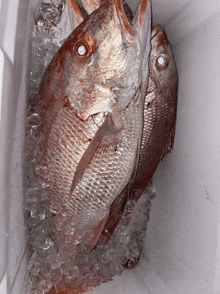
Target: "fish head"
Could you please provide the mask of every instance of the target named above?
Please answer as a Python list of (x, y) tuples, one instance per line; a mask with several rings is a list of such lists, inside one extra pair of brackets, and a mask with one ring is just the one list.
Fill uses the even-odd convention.
[[(111, 112), (116, 109), (121, 110), (125, 109), (135, 95), (141, 83), (141, 47), (138, 29), (134, 28), (129, 22), (123, 9), (123, 4), (121, 0), (105, 1), (82, 22), (77, 27), (68, 38), (53, 59), (48, 69), (50, 73), (49, 81), (52, 87), (62, 88), (62, 96), (65, 96), (76, 115), (85, 121), (89, 116), (102, 112)], [(53, 95), (58, 95), (59, 90), (55, 90)], [(52, 75), (55, 76), (54, 81)], [(148, 45), (150, 49), (150, 42)]]
[(152, 31), (151, 42), (152, 50), (150, 54), (150, 76), (158, 89), (162, 90), (166, 88), (172, 89), (172, 85), (177, 85), (178, 75), (176, 66), (172, 49), (169, 41), (166, 34), (165, 30), (159, 25), (152, 27)]

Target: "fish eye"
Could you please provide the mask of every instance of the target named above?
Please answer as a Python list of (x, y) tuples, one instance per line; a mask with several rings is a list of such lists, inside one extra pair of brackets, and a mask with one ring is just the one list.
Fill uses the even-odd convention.
[(168, 63), (168, 61), (166, 55), (162, 54), (157, 58), (156, 63), (156, 65), (158, 69), (165, 69), (167, 67)]
[(87, 49), (84, 45), (80, 45), (77, 49), (78, 54), (82, 56), (86, 55), (87, 51)]
[(75, 46), (75, 50), (78, 55), (82, 57), (86, 56), (90, 53), (91, 49), (87, 42), (83, 40), (78, 42), (77, 42)]

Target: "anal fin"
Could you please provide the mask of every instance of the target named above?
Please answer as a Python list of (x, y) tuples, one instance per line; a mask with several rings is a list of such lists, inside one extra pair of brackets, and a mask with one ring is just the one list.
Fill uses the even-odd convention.
[(100, 237), (100, 241), (105, 245), (107, 244), (115, 230), (118, 224), (121, 219), (127, 200), (128, 196), (128, 184), (125, 188), (116, 199), (115, 199), (110, 208), (110, 212), (104, 228)]

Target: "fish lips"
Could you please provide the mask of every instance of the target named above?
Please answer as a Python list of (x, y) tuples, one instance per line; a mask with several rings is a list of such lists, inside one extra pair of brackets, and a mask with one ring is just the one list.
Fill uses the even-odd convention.
[(159, 51), (160, 46), (161, 48), (168, 47), (170, 44), (167, 37), (165, 30), (158, 24), (156, 26), (152, 27), (151, 37), (151, 41), (152, 47), (155, 47), (155, 50), (158, 51)]

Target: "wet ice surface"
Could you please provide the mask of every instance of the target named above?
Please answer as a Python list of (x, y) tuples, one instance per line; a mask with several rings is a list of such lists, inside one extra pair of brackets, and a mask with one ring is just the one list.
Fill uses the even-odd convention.
[(58, 232), (55, 227), (53, 218), (54, 216), (50, 210), (51, 191), (47, 184), (47, 168), (37, 162), (39, 146), (43, 136), (38, 129), (41, 123), (41, 119), (38, 113), (38, 91), (44, 72), (53, 56), (60, 47), (70, 31), (70, 26), (68, 20), (68, 14), (65, 9), (65, 4), (63, 0), (53, 0), (55, 1), (44, 0), (40, 8), (40, 17), (36, 20), (38, 24), (34, 26), (32, 37), (32, 49), (30, 69), (29, 102), (27, 125), (26, 154), (26, 185), (25, 208), (27, 231), (27, 236), (30, 252), (30, 258), (28, 267), (30, 279), (30, 293), (41, 294), (47, 292), (54, 286), (57, 293), (64, 291), (69, 288), (76, 289), (76, 293), (80, 293), (92, 290), (96, 286), (104, 282), (110, 281), (115, 275), (119, 275), (126, 269), (135, 267), (138, 263), (146, 232), (147, 221), (149, 220), (150, 204), (150, 200), (154, 195), (153, 187), (149, 184), (145, 192), (136, 204), (132, 201), (128, 201), (121, 219), (109, 242), (104, 246), (100, 240), (94, 249), (89, 252), (85, 249), (83, 241), (77, 245), (72, 245), (71, 238), (67, 239), (64, 232)]

